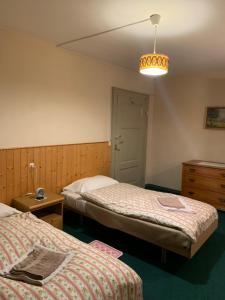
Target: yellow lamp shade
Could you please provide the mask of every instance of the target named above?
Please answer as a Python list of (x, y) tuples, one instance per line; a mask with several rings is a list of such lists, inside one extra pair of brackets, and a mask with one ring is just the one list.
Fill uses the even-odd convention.
[(140, 73), (147, 75), (154, 76), (158, 76), (166, 74), (168, 71), (168, 64), (169, 60), (168, 56), (162, 54), (152, 53), (150, 54), (145, 54), (140, 57), (139, 65), (139, 69)]

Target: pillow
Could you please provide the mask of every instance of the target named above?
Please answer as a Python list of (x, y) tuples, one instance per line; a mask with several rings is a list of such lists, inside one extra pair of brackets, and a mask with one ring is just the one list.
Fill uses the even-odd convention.
[(63, 188), (63, 192), (66, 191), (74, 193), (79, 192), (81, 188), (83, 183), (87, 182), (91, 177), (87, 177), (87, 178), (80, 179), (75, 181), (69, 185)]
[(20, 211), (16, 210), (16, 209), (9, 206), (5, 204), (1, 203), (0, 204), (0, 218), (2, 218), (10, 216), (17, 213), (21, 213)]
[(114, 184), (119, 183), (118, 181), (109, 177), (101, 175), (96, 175), (98, 176), (89, 177), (78, 180), (69, 185), (65, 187), (64, 187), (63, 191), (69, 191), (75, 193), (82, 193), (86, 192), (100, 188), (109, 186)]

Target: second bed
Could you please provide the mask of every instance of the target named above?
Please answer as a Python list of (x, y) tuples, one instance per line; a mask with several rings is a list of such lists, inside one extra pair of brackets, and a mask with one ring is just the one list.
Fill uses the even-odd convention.
[[(215, 230), (218, 224), (218, 217), (216, 209), (210, 205), (185, 197), (147, 190), (128, 184), (118, 182), (110, 178), (102, 176), (96, 176), (79, 180), (64, 188), (65, 206), (108, 227), (119, 230), (154, 244), (188, 258), (192, 257)], [(176, 207), (167, 207), (160, 204), (160, 199), (170, 201), (177, 201), (181, 204)]]

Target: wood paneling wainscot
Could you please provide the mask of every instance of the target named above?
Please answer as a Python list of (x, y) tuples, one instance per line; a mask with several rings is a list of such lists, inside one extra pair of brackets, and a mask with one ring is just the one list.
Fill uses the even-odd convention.
[[(111, 149), (107, 142), (102, 142), (98, 143), (93, 143), (79, 144), (32, 147), (9, 149), (0, 149), (0, 202), (2, 202), (10, 205), (13, 198), (23, 195), (29, 192), (34, 192), (35, 188), (42, 187), (49, 191), (59, 193), (65, 185), (67, 185), (73, 181), (82, 178), (99, 174), (106, 175), (110, 175), (111, 159)], [(35, 168), (28, 167), (30, 163), (35, 163)]]

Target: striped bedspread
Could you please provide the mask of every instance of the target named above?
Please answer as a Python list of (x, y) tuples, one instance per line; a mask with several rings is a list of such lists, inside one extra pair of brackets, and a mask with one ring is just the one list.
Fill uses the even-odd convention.
[[(192, 241), (196, 242), (198, 238), (218, 217), (216, 209), (210, 205), (199, 201), (184, 197), (165, 193), (147, 190), (136, 186), (124, 183), (120, 183), (118, 184), (114, 184), (109, 186), (84, 193), (81, 194), (86, 200), (117, 213), (127, 216), (140, 219), (180, 230), (189, 236)], [(169, 211), (163, 208), (162, 207), (157, 200), (159, 196), (175, 197), (183, 200), (192, 212), (174, 211)]]
[(30, 213), (23, 213), (0, 219), (0, 271), (14, 263), (30, 249), (33, 244), (37, 243), (53, 250), (66, 251), (64, 252), (73, 251), (74, 255), (73, 259), (67, 264), (65, 268), (42, 287), (35, 286), (21, 282), (0, 277), (0, 299), (24, 300), (35, 299), (61, 299), (78, 299), (89, 300), (105, 299), (137, 300), (142, 299), (142, 283), (140, 277), (129, 267), (122, 262), (99, 251), (65, 233), (38, 219)]

